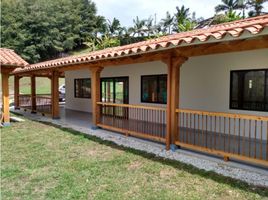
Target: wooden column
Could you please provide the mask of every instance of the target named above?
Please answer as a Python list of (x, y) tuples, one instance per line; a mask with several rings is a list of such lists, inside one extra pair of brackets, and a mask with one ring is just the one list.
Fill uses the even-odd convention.
[(59, 101), (59, 90), (58, 92), (59, 86), (59, 73), (58, 71), (54, 71), (52, 72), (51, 81), (51, 100), (52, 108), (51, 112), (53, 120), (54, 119), (58, 119), (60, 118)]
[(36, 113), (36, 78), (33, 74), (33, 76), (31, 76), (31, 111), (32, 113)]
[(9, 82), (8, 84), (9, 77), (9, 73), (2, 70), (2, 101), (3, 122), (5, 126), (6, 126), (10, 125), (10, 121), (9, 104)]
[(171, 56), (166, 59), (162, 60), (167, 64), (168, 69), (167, 88), (168, 92), (167, 105), (167, 120), (166, 149), (169, 150), (171, 146), (175, 144), (176, 137), (178, 134), (178, 124), (179, 120), (177, 117), (176, 109), (179, 108), (179, 102), (180, 74), (180, 68), (181, 66), (188, 58), (180, 56)]
[(19, 109), (19, 105), (20, 107), (19, 102), (20, 89), (20, 85), (19, 81), (21, 77), (15, 75), (14, 78), (14, 101), (15, 109)]
[(100, 117), (100, 109), (98, 105), (97, 104), (100, 100), (100, 90), (101, 86), (100, 79), (100, 74), (103, 68), (101, 67), (93, 67), (95, 68), (90, 68), (91, 72), (91, 91), (92, 109), (92, 117), (93, 129), (96, 128), (97, 128), (97, 124), (99, 123)]

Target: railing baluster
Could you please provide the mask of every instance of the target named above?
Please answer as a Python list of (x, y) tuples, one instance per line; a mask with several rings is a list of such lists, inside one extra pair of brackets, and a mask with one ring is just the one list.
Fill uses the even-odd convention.
[(248, 144), (249, 142), (248, 156), (251, 157), (251, 120), (249, 120), (249, 135)]
[(262, 145), (263, 141), (262, 143), (263, 139), (263, 121), (260, 121), (261, 126), (260, 127), (260, 157), (261, 161), (263, 158), (262, 154), (263, 152), (262, 153), (263, 145), (262, 147), (263, 143)]
[(255, 120), (254, 127), (254, 158), (256, 158), (256, 150), (257, 140), (256, 136), (257, 132), (257, 120)]

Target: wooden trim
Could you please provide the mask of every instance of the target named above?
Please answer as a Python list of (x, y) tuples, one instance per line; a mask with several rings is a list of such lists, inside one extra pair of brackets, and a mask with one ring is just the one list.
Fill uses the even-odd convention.
[(106, 125), (100, 124), (100, 123), (96, 125), (104, 129), (111, 130), (113, 131), (122, 133), (128, 136), (129, 135), (136, 137), (152, 140), (164, 143), (165, 142), (165, 138), (158, 137), (150, 135), (144, 134), (138, 132), (132, 131), (127, 130), (114, 127)]
[(234, 154), (212, 149), (204, 148), (206, 147), (201, 147), (189, 144), (187, 144), (180, 142), (176, 141), (175, 144), (181, 147), (184, 147), (189, 149), (198, 151), (203, 152), (205, 152), (219, 156), (230, 158), (232, 158), (243, 161), (247, 162), (251, 162), (253, 163), (262, 165), (268, 167), (268, 161), (257, 159), (251, 158), (244, 156)]
[(15, 109), (19, 108), (19, 103), (20, 89), (20, 85), (19, 80), (20, 82), (20, 77), (18, 76), (14, 76), (14, 99)]
[(59, 90), (58, 92), (59, 84), (59, 73), (57, 71), (53, 71), (52, 73), (51, 86), (51, 93), (52, 101), (51, 99), (52, 107), (52, 118), (56, 119), (60, 117), (59, 108)]
[(222, 117), (238, 119), (256, 120), (261, 121), (268, 121), (268, 117), (264, 116), (247, 115), (245, 114), (236, 114), (220, 112), (212, 112), (196, 110), (184, 109), (176, 109), (176, 112), (179, 113), (186, 113), (202, 115), (213, 116)]
[(120, 107), (135, 108), (146, 109), (155, 110), (166, 111), (166, 108), (162, 107), (145, 106), (141, 105), (127, 104), (121, 104), (111, 103), (101, 102), (97, 102), (97, 105), (102, 105), (109, 106)]
[(36, 80), (35, 76), (31, 76), (31, 108), (33, 113), (36, 109), (36, 97), (35, 99), (36, 95)]
[(100, 100), (100, 84), (101, 86), (100, 78), (100, 74), (103, 68), (101, 67), (97, 67), (95, 68), (90, 68), (91, 72), (91, 92), (92, 110), (92, 122), (94, 126), (97, 126), (98, 122), (99, 124), (100, 116), (100, 109), (98, 105), (97, 104)]
[(184, 62), (185, 62), (189, 59), (187, 57), (181, 56), (174, 57), (170, 56), (168, 60), (164, 59), (163, 62), (167, 64), (168, 70), (168, 89), (167, 98), (168, 96), (167, 103), (167, 126), (166, 143), (166, 147), (167, 151), (170, 147), (170, 144), (174, 144), (175, 142), (175, 138), (178, 133), (179, 130), (177, 128), (179, 122), (178, 121), (177, 117), (176, 110), (179, 105), (179, 101), (180, 75), (180, 68)]
[(3, 70), (2, 72), (2, 100), (3, 108), (2, 106), (3, 118), (3, 122), (7, 124), (11, 123), (10, 122), (10, 118), (9, 105), (9, 81), (8, 83), (9, 78), (9, 74), (7, 73), (3, 73)]

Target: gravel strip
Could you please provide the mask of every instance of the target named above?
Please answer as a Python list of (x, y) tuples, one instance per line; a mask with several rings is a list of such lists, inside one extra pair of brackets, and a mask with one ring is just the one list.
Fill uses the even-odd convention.
[(121, 134), (116, 133), (101, 129), (93, 130), (89, 128), (77, 126), (69, 123), (67, 124), (60, 120), (53, 120), (50, 118), (35, 114), (35, 115), (25, 112), (18, 110), (12, 110), (13, 112), (21, 114), (30, 119), (33, 120), (52, 123), (59, 126), (72, 129), (77, 131), (109, 141), (113, 142), (118, 145), (131, 148), (153, 154), (160, 157), (179, 161), (186, 164), (190, 164), (200, 169), (208, 171), (212, 171), (222, 175), (243, 181), (255, 186), (268, 187), (268, 170), (264, 170), (256, 167), (240, 164), (235, 163), (231, 161), (229, 162), (225, 162), (221, 159), (211, 157), (195, 153), (191, 153), (181, 149), (174, 151), (166, 151), (164, 145), (145, 140), (140, 139), (132, 137), (127, 137)]

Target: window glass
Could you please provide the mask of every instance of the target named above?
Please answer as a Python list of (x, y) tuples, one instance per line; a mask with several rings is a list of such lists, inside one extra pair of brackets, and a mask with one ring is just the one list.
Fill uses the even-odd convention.
[(268, 85), (267, 78), (268, 70), (245, 70), (243, 71), (232, 71), (231, 74), (231, 91), (230, 104), (230, 108), (237, 109), (249, 110), (262, 111), (268, 111), (267, 100), (267, 95)]
[(142, 89), (141, 93), (142, 99), (141, 97), (142, 102), (153, 103), (166, 103), (167, 101), (167, 76), (165, 75), (151, 75), (149, 76), (142, 76), (141, 79)]
[(78, 98), (91, 98), (91, 80), (89, 79), (75, 79), (75, 97)]

